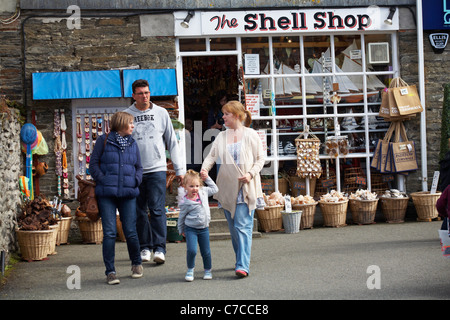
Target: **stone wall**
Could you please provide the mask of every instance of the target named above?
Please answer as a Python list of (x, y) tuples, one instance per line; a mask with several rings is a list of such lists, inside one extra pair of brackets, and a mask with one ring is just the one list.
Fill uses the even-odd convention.
[(67, 19), (39, 18), (32, 18), (27, 21), (24, 27), (25, 34), (26, 74), (26, 82), (27, 100), (31, 110), (35, 110), (37, 115), (37, 122), (36, 127), (41, 131), (47, 142), (50, 150), (48, 155), (40, 157), (40, 161), (45, 161), (49, 166), (49, 172), (40, 179), (40, 187), (42, 194), (54, 196), (57, 191), (57, 179), (55, 173), (55, 161), (53, 131), (53, 117), (54, 109), (64, 109), (67, 123), (66, 139), (68, 144), (67, 153), (70, 189), (70, 195), (72, 199), (75, 193), (73, 172), (72, 119), (71, 100), (57, 100), (35, 101), (31, 100), (31, 75), (35, 72), (49, 72), (105, 70), (134, 66), (138, 66), (143, 69), (170, 68), (175, 68), (176, 63), (175, 46), (175, 39), (171, 37), (140, 37), (139, 16), (130, 17), (88, 18), (81, 19), (81, 29), (68, 29)]
[(24, 155), (21, 151), (20, 140), (20, 133), (21, 125), (19, 121), (18, 113), (16, 109), (2, 109), (0, 112), (0, 144), (1, 148), (0, 157), (0, 202), (1, 206), (0, 215), (0, 251), (12, 251), (17, 249), (14, 230), (16, 225), (16, 217), (21, 204), (21, 196), (19, 188), (19, 176), (24, 175), (22, 172), (23, 168)]
[[(427, 161), (427, 168), (428, 190), (430, 190), (434, 172), (439, 170), (439, 161), (441, 130), (441, 123), (443, 104), (443, 96), (444, 94), (443, 85), (450, 82), (450, 75), (444, 70), (448, 70), (450, 66), (450, 52), (448, 47), (442, 54), (435, 54), (428, 39), (428, 34), (424, 32), (424, 39), (425, 91), (426, 133)], [(401, 77), (409, 84), (416, 84), (418, 87), (418, 72), (417, 37), (416, 30), (399, 32), (399, 50)], [(405, 123), (407, 130), (408, 138), (416, 142), (417, 157), (419, 164), (419, 170), (410, 174), (406, 178), (406, 188), (408, 193), (422, 190), (421, 180), (421, 151), (420, 130), (420, 115)]]
[[(22, 69), (20, 25), (20, 20), (17, 20), (10, 24), (0, 24), (0, 94), (4, 94), (11, 100), (22, 102)], [(11, 15), (7, 16), (0, 16), (0, 18), (5, 19)]]

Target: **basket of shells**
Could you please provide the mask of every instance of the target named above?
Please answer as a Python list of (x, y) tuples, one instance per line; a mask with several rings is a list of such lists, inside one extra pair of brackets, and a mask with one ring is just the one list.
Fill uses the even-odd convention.
[(404, 222), (405, 217), (408, 204), (410, 198), (407, 194), (396, 189), (390, 189), (392, 190), (387, 190), (380, 196), (381, 208), (382, 212), (385, 218), (387, 223), (400, 223)]
[(281, 211), (283, 210), (285, 202), (284, 198), (280, 192), (274, 192), (269, 195), (264, 194), (264, 199), (265, 205), (264, 209), (256, 209), (257, 218), (259, 223), (259, 229), (265, 232), (276, 231), (282, 229), (283, 221)]
[(377, 194), (368, 190), (359, 189), (354, 193), (352, 192), (349, 197), (349, 207), (352, 215), (352, 219), (355, 224), (370, 224), (374, 223), (378, 202)]
[(314, 198), (308, 195), (300, 195), (296, 197), (291, 197), (291, 202), (293, 210), (301, 210), (302, 212), (301, 220), (300, 225), (300, 229), (309, 229), (313, 228), (314, 218), (316, 210), (317, 203)]
[(304, 178), (319, 178), (322, 173), (322, 169), (319, 157), (320, 147), (321, 141), (314, 135), (309, 133), (309, 127), (307, 126), (306, 130), (295, 139), (295, 143), (297, 152), (297, 176)]
[(323, 216), (324, 222), (324, 226), (333, 227), (340, 227), (346, 225), (346, 218), (348, 203), (348, 198), (342, 193), (335, 190), (331, 190), (328, 194), (322, 195), (319, 201), (319, 205)]

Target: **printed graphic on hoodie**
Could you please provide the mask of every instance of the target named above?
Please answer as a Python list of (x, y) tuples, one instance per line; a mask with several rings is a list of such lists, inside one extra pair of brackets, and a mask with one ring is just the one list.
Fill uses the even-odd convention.
[[(153, 115), (149, 116), (145, 116), (147, 118), (151, 121), (145, 120), (138, 123), (138, 119), (144, 116), (138, 116), (134, 117), (135, 128), (133, 137), (134, 135), (135, 140), (139, 143), (146, 141), (153, 141), (155, 138), (154, 133), (155, 135), (155, 126), (151, 120), (153, 120)], [(150, 154), (150, 160), (159, 160), (162, 158), (156, 144), (152, 143), (153, 149)]]

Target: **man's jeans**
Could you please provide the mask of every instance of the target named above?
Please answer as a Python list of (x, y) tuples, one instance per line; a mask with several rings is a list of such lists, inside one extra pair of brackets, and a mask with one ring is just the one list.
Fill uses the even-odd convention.
[(138, 265), (142, 264), (139, 247), (139, 242), (136, 230), (136, 198), (99, 197), (98, 198), (99, 211), (101, 218), (103, 230), (103, 245), (102, 243), (103, 258), (106, 269), (105, 274), (107, 275), (112, 272), (115, 272), (114, 262), (115, 256), (115, 244), (117, 235), (116, 216), (116, 208), (118, 209), (123, 230), (126, 240), (130, 260), (132, 265)]
[[(160, 172), (148, 173), (143, 175), (143, 181), (139, 187), (140, 193), (137, 199), (137, 229), (140, 246), (140, 250), (147, 249), (151, 251), (157, 251), (166, 253), (166, 241), (167, 231), (165, 207), (166, 193), (166, 174), (165, 170)], [(150, 217), (150, 222), (149, 220), (147, 208), (149, 209)]]
[(203, 265), (205, 270), (210, 270), (212, 265), (211, 264), (211, 256), (209, 234), (209, 228), (197, 229), (185, 226), (185, 231), (187, 254), (187, 266), (190, 270), (195, 267), (195, 260), (197, 252), (197, 241), (200, 248), (201, 255), (203, 259)]
[(225, 216), (228, 222), (232, 243), (236, 256), (236, 261), (235, 270), (242, 270), (249, 273), (252, 240), (254, 209), (250, 213), (248, 206), (244, 203), (236, 204), (236, 209), (234, 218), (231, 218), (231, 213), (224, 209)]

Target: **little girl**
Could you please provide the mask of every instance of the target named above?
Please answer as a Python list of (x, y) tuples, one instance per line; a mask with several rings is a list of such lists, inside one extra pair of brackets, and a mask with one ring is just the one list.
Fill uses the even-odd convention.
[(194, 281), (194, 275), (195, 258), (197, 253), (197, 242), (198, 242), (203, 261), (205, 271), (203, 279), (207, 280), (212, 279), (211, 268), (211, 256), (209, 240), (209, 233), (210, 213), (208, 197), (218, 192), (218, 188), (212, 179), (208, 175), (205, 179), (205, 183), (209, 186), (203, 188), (202, 180), (198, 172), (190, 169), (186, 173), (183, 180), (183, 184), (185, 195), (181, 195), (179, 202), (180, 212), (178, 220), (178, 230), (181, 235), (185, 236), (186, 240), (187, 254), (187, 265), (188, 269), (185, 278), (186, 281)]

